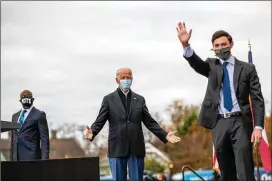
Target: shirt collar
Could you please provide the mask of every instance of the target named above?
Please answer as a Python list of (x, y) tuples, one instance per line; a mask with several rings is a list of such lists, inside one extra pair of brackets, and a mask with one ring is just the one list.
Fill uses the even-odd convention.
[(129, 94), (130, 90), (127, 92), (126, 93), (122, 91), (122, 89), (120, 87), (118, 88), (120, 92), (121, 92), (126, 96)]
[(122, 93), (126, 96), (129, 94), (130, 90), (128, 92), (124, 92), (121, 90)]
[(235, 60), (234, 56), (231, 55), (229, 58), (230, 59), (224, 60), (220, 59), (221, 64), (225, 63), (223, 62), (228, 62), (233, 65), (235, 65)]
[(22, 111), (26, 110), (26, 112), (30, 112), (32, 110), (33, 106), (33, 104), (30, 108), (26, 109), (22, 108)]

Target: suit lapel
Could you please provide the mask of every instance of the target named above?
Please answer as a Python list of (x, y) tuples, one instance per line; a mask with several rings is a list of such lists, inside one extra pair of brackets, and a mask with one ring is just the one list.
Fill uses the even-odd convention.
[(35, 112), (35, 107), (33, 107), (29, 113), (23, 124), (21, 129), (25, 128), (24, 127), (34, 114)]
[(129, 114), (128, 118), (130, 118), (131, 113), (133, 110), (138, 100), (137, 96), (136, 95), (132, 90), (131, 93), (131, 100)]
[(217, 77), (218, 85), (221, 85), (223, 76), (223, 72), (222, 65), (219, 59), (215, 60), (217, 61), (216, 67)]
[(113, 101), (121, 110), (124, 115), (125, 117), (126, 115), (125, 108), (124, 107), (120, 97), (117, 91), (117, 89), (114, 93)]
[(13, 118), (12, 122), (17, 123), (20, 115), (21, 111), (20, 111), (16, 113), (14, 119)]
[(234, 89), (235, 93), (237, 92), (238, 84), (240, 75), (242, 68), (240, 61), (235, 58), (234, 72), (233, 79)]

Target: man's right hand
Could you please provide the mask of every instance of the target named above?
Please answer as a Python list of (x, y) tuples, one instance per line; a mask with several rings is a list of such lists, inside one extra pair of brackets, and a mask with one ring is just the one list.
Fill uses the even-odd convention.
[(178, 33), (178, 37), (180, 41), (184, 48), (189, 46), (189, 41), (191, 36), (192, 30), (192, 29), (189, 30), (189, 34), (186, 29), (185, 22), (181, 23), (180, 21), (178, 24), (178, 28), (177, 26), (176, 29)]
[(89, 139), (90, 141), (93, 137), (93, 133), (91, 129), (87, 126), (83, 132), (85, 139)]

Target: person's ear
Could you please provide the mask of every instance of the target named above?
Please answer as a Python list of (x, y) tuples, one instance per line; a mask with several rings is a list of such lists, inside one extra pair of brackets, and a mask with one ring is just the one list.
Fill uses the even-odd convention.
[(230, 49), (232, 49), (234, 44), (234, 43), (233, 41), (230, 45)]

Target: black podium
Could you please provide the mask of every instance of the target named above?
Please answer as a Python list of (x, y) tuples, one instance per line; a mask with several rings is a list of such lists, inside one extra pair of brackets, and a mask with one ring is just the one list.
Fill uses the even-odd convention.
[(47, 160), (29, 161), (20, 161), (16, 162), (8, 161), (1, 162), (1, 181), (100, 181), (99, 162), (99, 157), (85, 157), (83, 158), (78, 158), (56, 159)]
[(18, 129), (22, 126), (18, 123), (16, 123), (5, 121), (1, 121), (1, 133), (4, 132), (13, 130)]

